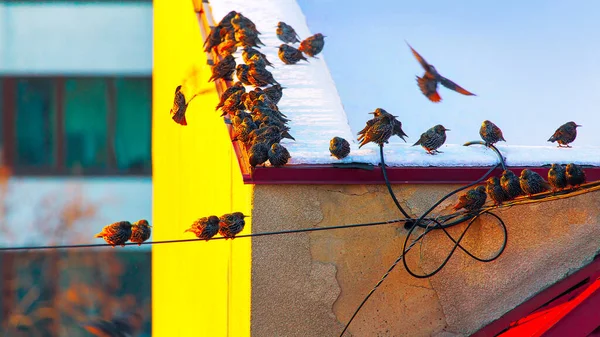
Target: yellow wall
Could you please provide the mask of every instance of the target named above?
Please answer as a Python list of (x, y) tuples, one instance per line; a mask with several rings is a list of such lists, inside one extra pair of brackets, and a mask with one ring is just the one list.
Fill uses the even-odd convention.
[[(192, 238), (192, 233), (182, 233), (197, 218), (214, 214), (218, 216), (231, 211), (241, 211), (249, 215), (252, 186), (244, 186), (223, 119), (213, 110), (219, 99), (214, 84), (206, 82), (210, 76), (210, 67), (206, 65), (206, 57), (203, 51), (199, 27), (191, 0), (154, 0), (153, 135), (153, 240)], [(250, 281), (251, 239), (236, 239), (157, 245), (153, 246), (153, 336), (250, 336)], [(203, 89), (209, 91), (194, 99), (187, 109), (188, 126), (180, 126), (171, 119), (169, 112), (172, 105), (175, 87), (183, 82), (186, 97)], [(243, 233), (250, 233), (250, 221), (248, 221)]]

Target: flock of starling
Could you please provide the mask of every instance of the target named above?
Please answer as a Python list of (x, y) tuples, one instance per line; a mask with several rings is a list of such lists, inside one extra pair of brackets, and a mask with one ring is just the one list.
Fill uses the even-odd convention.
[(114, 247), (117, 245), (124, 246), (127, 241), (140, 245), (147, 240), (148, 240), (151, 234), (151, 227), (147, 220), (143, 219), (133, 223), (133, 224), (128, 221), (121, 221), (110, 224), (106, 226), (98, 233), (93, 237), (98, 238), (102, 238), (110, 245)]
[[(267, 67), (274, 67), (264, 54), (257, 50), (266, 45), (259, 38), (260, 33), (257, 29), (255, 23), (241, 13), (232, 10), (212, 29), (204, 42), (204, 52), (215, 52), (219, 57), (211, 67), (212, 74), (208, 82), (220, 80), (231, 83), (234, 73), (237, 80), (224, 91), (216, 108), (222, 111), (221, 116), (229, 116), (227, 122), (232, 125), (234, 133), (233, 141), (240, 141), (244, 146), (248, 154), (250, 167), (254, 167), (268, 162), (276, 168), (285, 165), (291, 157), (289, 152), (280, 142), (283, 138), (295, 140), (289, 132), (287, 116), (280, 111), (277, 105), (283, 96), (283, 87), (275, 79)], [(289, 65), (308, 60), (306, 56), (315, 57), (323, 50), (325, 36), (319, 33), (302, 40), (292, 26), (280, 21), (276, 28), (276, 35), (283, 43), (279, 46), (278, 56), (283, 63)], [(174, 103), (170, 112), (174, 121), (181, 125), (187, 125), (185, 113), (190, 100), (187, 101), (179, 85), (176, 89)], [(237, 64), (233, 54), (241, 47), (243, 63)], [(253, 90), (247, 91), (245, 86), (254, 86)], [(300, 43), (298, 49), (290, 44)]]
[(486, 185), (480, 185), (470, 190), (459, 197), (458, 203), (454, 206), (454, 210), (465, 209), (468, 211), (478, 211), (485, 203), (488, 195), (496, 206), (524, 195), (530, 196), (536, 194), (551, 191), (555, 192), (569, 188), (577, 188), (586, 182), (586, 176), (584, 170), (574, 163), (570, 163), (565, 166), (560, 164), (554, 163), (548, 172), (547, 181), (537, 173), (528, 169), (523, 169), (518, 178), (512, 171), (507, 169), (502, 173), (501, 177), (490, 177), (487, 181)]
[(236, 235), (242, 231), (245, 225), (245, 218), (248, 217), (241, 212), (235, 212), (222, 215), (221, 217), (213, 216), (203, 217), (198, 219), (187, 229), (183, 232), (191, 232), (195, 234), (198, 239), (204, 240), (208, 240), (215, 236), (218, 233), (227, 240), (228, 239), (233, 239)]

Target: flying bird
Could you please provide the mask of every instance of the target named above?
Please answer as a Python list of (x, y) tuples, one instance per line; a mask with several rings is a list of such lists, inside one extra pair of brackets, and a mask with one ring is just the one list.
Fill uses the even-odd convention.
[(114, 247), (117, 245), (120, 245), (124, 247), (126, 242), (131, 238), (132, 232), (132, 224), (128, 221), (120, 221), (108, 225), (103, 228), (101, 232), (98, 233), (93, 237), (98, 238), (102, 238), (110, 245)]
[(548, 182), (552, 187), (553, 191), (560, 190), (564, 189), (567, 185), (566, 168), (559, 164), (553, 163), (548, 173)]
[(488, 120), (484, 120), (480, 128), (479, 134), (486, 144), (486, 146), (492, 145), (500, 141), (506, 141), (503, 136), (501, 129), (492, 122)]
[(217, 216), (213, 216), (205, 217), (200, 218), (193, 222), (190, 228), (187, 229), (183, 232), (191, 232), (195, 234), (198, 239), (209, 241), (208, 240), (218, 233), (219, 229), (219, 224), (220, 220)]
[(277, 25), (276, 34), (277, 36), (282, 42), (287, 43), (292, 43), (301, 42), (301, 41), (298, 35), (292, 26), (280, 21)]
[(547, 191), (551, 188), (550, 184), (546, 181), (538, 174), (528, 169), (523, 169), (520, 176), (520, 186), (524, 193), (528, 194), (530, 196), (539, 193)]
[(487, 198), (486, 191), (486, 186), (480, 185), (475, 188), (468, 191), (460, 196), (458, 202), (453, 208), (455, 211), (463, 208), (471, 212), (476, 211), (482, 208)]
[(330, 150), (331, 155), (338, 159), (342, 159), (346, 157), (347, 157), (350, 152), (350, 145), (348, 141), (343, 138), (339, 137), (333, 137), (330, 141), (329, 152)]
[(142, 219), (132, 224), (131, 230), (132, 232), (130, 239), (131, 243), (138, 243), (138, 247), (139, 246), (150, 238), (151, 234), (151, 227), (146, 219)]
[(558, 142), (558, 147), (565, 147), (570, 148), (569, 144), (573, 142), (576, 138), (577, 134), (577, 127), (581, 127), (583, 125), (579, 125), (572, 121), (570, 121), (560, 126), (550, 138), (547, 142)]
[(285, 64), (290, 65), (295, 64), (301, 60), (308, 62), (308, 59), (303, 55), (301, 51), (293, 47), (286, 44), (281, 44), (278, 51), (278, 56), (281, 61)]
[(417, 82), (421, 92), (433, 102), (437, 103), (441, 101), (441, 97), (437, 91), (438, 83), (440, 83), (447, 88), (468, 96), (477, 96), (448, 79), (439, 74), (433, 65), (430, 64), (406, 42), (414, 56), (424, 69), (426, 73), (421, 77), (417, 76)]
[(436, 149), (440, 148), (445, 142), (446, 140), (446, 131), (450, 131), (450, 129), (447, 129), (443, 126), (438, 124), (425, 132), (421, 134), (420, 139), (415, 143), (412, 146), (420, 145), (426, 150), (428, 154), (434, 155), (436, 153), (443, 153)]
[(300, 43), (299, 50), (303, 52), (307, 55), (311, 57), (315, 57), (317, 55), (323, 50), (324, 46), (324, 40), (325, 36), (320, 33), (314, 35), (307, 38)]

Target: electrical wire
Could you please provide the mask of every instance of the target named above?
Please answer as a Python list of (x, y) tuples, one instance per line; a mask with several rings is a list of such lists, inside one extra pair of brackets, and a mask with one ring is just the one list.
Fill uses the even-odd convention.
[(393, 191), (389, 180), (387, 174), (386, 166), (384, 157), (383, 144), (379, 144), (380, 150), (380, 156), (382, 172), (388, 190), (390, 195), (392, 198), (396, 206), (404, 216), (407, 219), (411, 218), (405, 210), (403, 209), (395, 195)]

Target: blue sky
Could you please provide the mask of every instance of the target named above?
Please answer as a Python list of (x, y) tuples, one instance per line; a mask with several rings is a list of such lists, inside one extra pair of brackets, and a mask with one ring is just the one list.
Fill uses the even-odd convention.
[[(398, 116), (413, 143), (425, 129), (439, 123), (450, 129), (447, 143), (459, 143), (479, 139), (478, 131), (482, 121), (488, 119), (500, 126), (509, 145), (552, 145), (546, 141), (560, 125), (571, 120), (583, 125), (573, 145), (599, 145), (600, 109), (600, 1), (506, 1), (493, 3), (486, 1), (409, 1), (375, 0), (367, 2), (356, 2), (333, 0), (298, 0), (312, 33), (320, 32), (327, 36), (323, 54), (335, 82), (353, 131), (360, 130), (369, 117), (368, 112), (379, 106)], [(431, 103), (420, 93), (414, 77), (424, 72), (405, 45), (404, 38), (442, 74), (479, 96), (464, 96), (442, 87), (438, 90), (443, 100), (440, 104)]]

